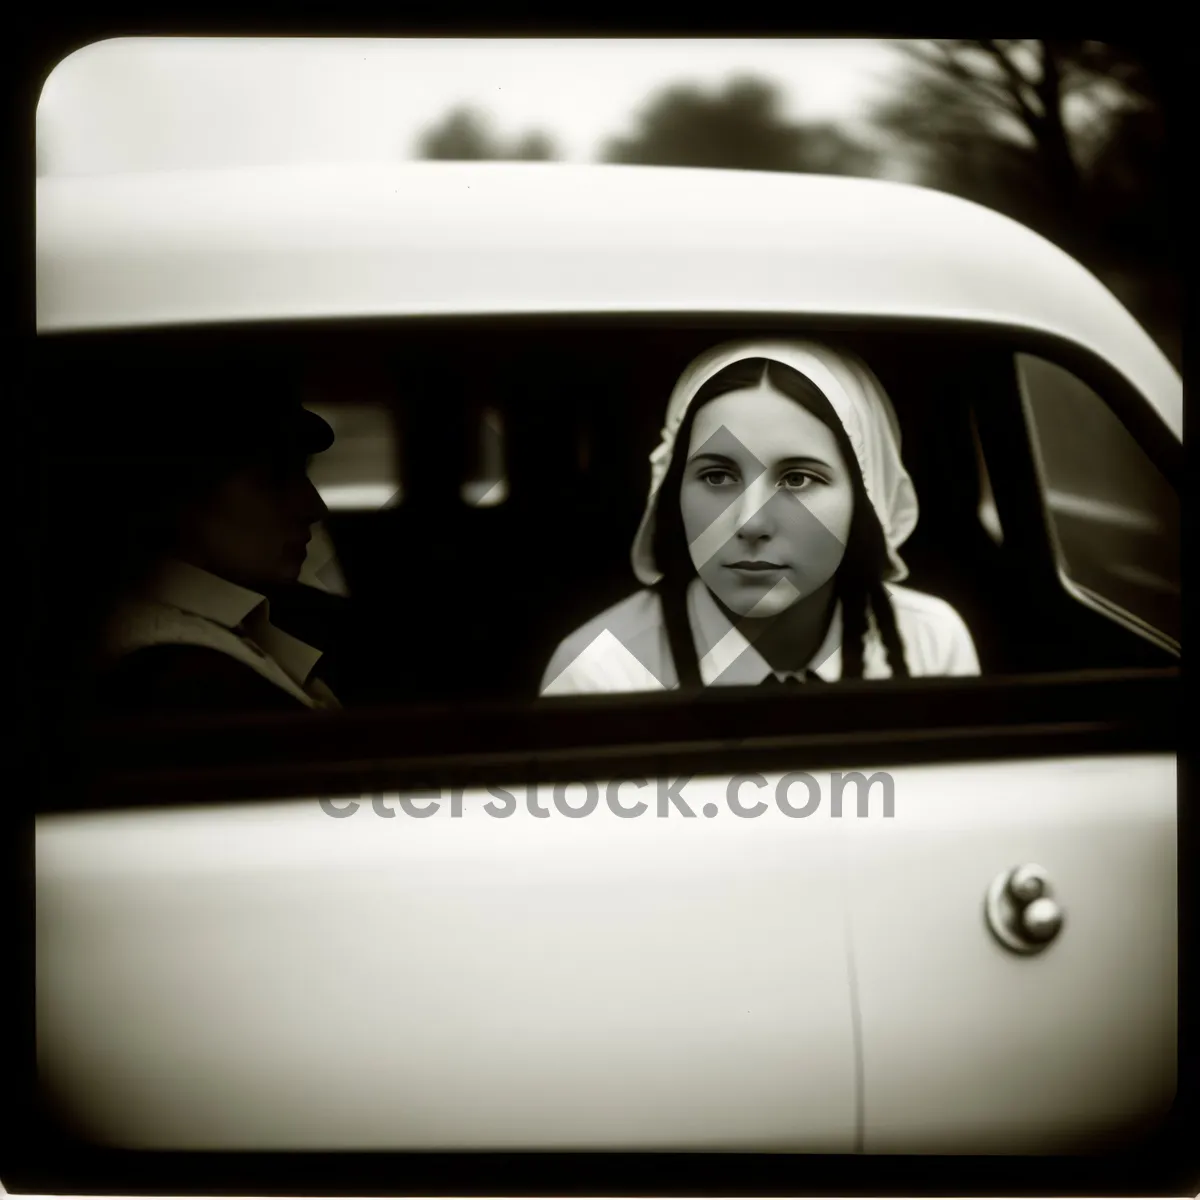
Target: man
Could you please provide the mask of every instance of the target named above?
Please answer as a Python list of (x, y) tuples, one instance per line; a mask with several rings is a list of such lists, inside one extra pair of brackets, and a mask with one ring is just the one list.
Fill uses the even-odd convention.
[(336, 709), (339, 703), (318, 673), (321, 651), (272, 624), (268, 592), (297, 583), (313, 527), (327, 511), (307, 475), (308, 458), (332, 445), (333, 429), (294, 400), (285, 380), (267, 378), (261, 370), (219, 380), (203, 369), (182, 394), (174, 388), (159, 399), (159, 410), (171, 417), (187, 416), (182, 428), (171, 429), (145, 411), (119, 462), (125, 499), (117, 523), (123, 534), (122, 586), (102, 625), (95, 704), (102, 715)]

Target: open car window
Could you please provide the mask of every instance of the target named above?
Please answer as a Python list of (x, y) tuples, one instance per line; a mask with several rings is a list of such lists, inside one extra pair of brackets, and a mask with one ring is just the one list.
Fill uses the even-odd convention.
[[(323, 651), (322, 676), (346, 707), (533, 701), (557, 650), (574, 631), (640, 591), (629, 554), (643, 511), (668, 395), (684, 367), (703, 349), (747, 330), (631, 320), (601, 324), (539, 322), (372, 327), (336, 326), (261, 335), (261, 354), (285, 357), (301, 372), (304, 404), (332, 427), (334, 443), (310, 460), (309, 475), (328, 512), (314, 532), (299, 586), (271, 598), (280, 627)], [(1108, 612), (1099, 612), (1063, 586), (1060, 557), (1070, 578), (1171, 636), (1178, 626), (1178, 498), (1097, 396), (1060, 367), (1021, 353), (1013, 371), (1013, 345), (928, 327), (924, 331), (856, 330), (833, 336), (870, 366), (896, 410), (904, 463), (919, 499), (919, 520), (900, 548), (908, 572), (903, 587), (949, 605), (970, 633), (982, 677), (1173, 664), (1175, 656)], [(115, 370), (124, 358), (205, 353), (205, 332), (102, 335), (60, 377), (50, 400), (68, 416), (82, 401), (69, 382), (75, 371)], [(43, 346), (51, 360), (77, 353), (81, 339), (59, 338)], [(1030, 447), (1023, 404), (1028, 407), (1037, 437)], [(357, 364), (354, 373), (329, 368), (345, 361)]]

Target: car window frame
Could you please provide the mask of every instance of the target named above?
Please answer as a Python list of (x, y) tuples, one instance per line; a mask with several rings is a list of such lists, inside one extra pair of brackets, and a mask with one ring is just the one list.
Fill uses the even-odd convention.
[[(548, 331), (562, 326), (712, 329), (726, 335), (746, 327), (766, 336), (881, 334), (894, 337), (909, 333), (951, 336), (960, 330), (982, 357), (969, 408), (986, 453), (990, 439), (1007, 437), (1015, 453), (1003, 472), (991, 471), (989, 478), (1005, 540), (1023, 538), (1031, 556), (1031, 569), (1075, 603), (1081, 603), (1177, 657), (1178, 648), (1148, 636), (1135, 619), (1113, 611), (1099, 599), (1092, 603), (1063, 579), (1047, 507), (1044, 482), (1037, 473), (1032, 433), (1022, 405), (1015, 354), (1030, 352), (1073, 371), (1106, 399), (1114, 395), (1113, 409), (1159, 469), (1175, 486), (1183, 449), (1150, 404), (1112, 366), (1090, 350), (1055, 336), (999, 324), (982, 326), (978, 322), (927, 318), (856, 319), (707, 314), (624, 313), (606, 318), (588, 314), (527, 314), (482, 318), (465, 314), (455, 316), (315, 322), (344, 329), (413, 330), (425, 325), (445, 329), (534, 325)], [(884, 689), (900, 703), (910, 689), (921, 689), (989, 687), (1008, 677), (988, 675), (975, 682), (937, 679), (871, 681), (861, 693), (855, 683), (842, 681), (833, 692), (857, 697), (855, 704), (872, 706), (872, 696)], [(637, 694), (599, 698), (596, 717), (604, 722), (605, 705), (638, 707), (644, 697)], [(218, 337), (230, 332), (237, 341), (253, 341), (264, 331), (234, 324), (209, 328)], [(347, 721), (347, 714), (299, 713), (285, 719), (311, 730), (310, 721)], [(432, 710), (394, 705), (376, 710), (402, 722), (408, 714)], [(268, 338), (295, 333), (296, 322), (280, 322), (266, 329)], [(212, 718), (202, 716), (180, 720), (199, 729), (210, 727)], [(256, 728), (257, 717), (243, 715), (229, 720), (248, 729)], [(688, 707), (676, 691), (662, 698), (666, 706)], [(459, 501), (457, 480), (446, 479), (443, 489)], [(412, 454), (413, 438), (400, 437), (399, 449)], [(77, 335), (57, 333), (44, 336), (43, 344)], [(148, 719), (137, 723), (150, 732), (161, 723)], [(524, 699), (505, 706), (519, 713)], [(1035, 677), (1045, 683), (1055, 678), (1053, 672)], [(135, 330), (135, 338), (162, 332)], [(551, 705), (572, 704), (571, 700), (556, 698)], [(445, 720), (455, 722), (454, 710), (445, 711)], [(388, 406), (393, 421), (401, 418), (393, 406)]]
[(575, 697), (508, 704), (375, 708), (333, 713), (261, 714), (103, 721), (87, 727), (80, 759), (91, 764), (73, 775), (59, 768), (58, 785), (41, 792), (40, 813), (358, 794), (407, 788), (462, 788), (614, 778), (718, 775), (754, 769), (841, 769), (857, 763), (966, 762), (1010, 757), (1177, 750), (1180, 673), (1175, 665), (1030, 675), (846, 682), (836, 689), (711, 688), (685, 697), (673, 692)]
[[(1060, 585), (1073, 599), (1179, 657), (1181, 653), (1181, 642), (1115, 601), (1073, 578), (1049, 497), (1052, 485), (1039, 441), (1034, 404), (1027, 384), (1021, 375), (1018, 356), (1030, 352), (1019, 346), (1014, 350), (1013, 365), (1019, 400), (1029, 438), (1030, 451), (1043, 505), (1046, 532), (1055, 558)], [(1112, 405), (1107, 394), (1091, 383), (1076, 370), (1055, 358), (1039, 353), (1038, 358), (1073, 375), (1076, 380), (1085, 385), (1119, 422), (1178, 497), (1178, 483), (1171, 479), (1152, 455), (1153, 437), (1143, 441), (1122, 417), (1120, 403)]]
[[(1023, 540), (1040, 584), (1050, 582), (1065, 596), (1178, 659), (1182, 646), (1174, 638), (1070, 577), (1056, 531), (1047, 482), (1040, 459), (1034, 421), (1020, 378), (1018, 355), (1033, 355), (1071, 374), (1091, 389), (1116, 417), (1167, 484), (1180, 494), (1184, 465), (1184, 448), (1146, 396), (1095, 351), (1049, 333), (996, 326), (986, 331), (980, 345), (992, 344), (997, 351), (992, 370), (976, 379), (981, 385), (972, 406), (972, 418), (981, 456), (981, 484), (986, 480), (979, 521), (987, 528), (986, 518), (994, 520), (1002, 534), (998, 546), (1011, 537)], [(1010, 451), (1003, 471), (997, 471), (988, 454), (999, 445)], [(1035, 510), (1028, 500), (1035, 494), (1038, 502)]]

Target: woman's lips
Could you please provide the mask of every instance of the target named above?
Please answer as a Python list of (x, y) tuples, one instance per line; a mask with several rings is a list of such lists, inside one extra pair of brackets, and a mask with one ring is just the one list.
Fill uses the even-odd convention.
[(740, 561), (728, 565), (730, 569), (745, 571), (756, 571), (761, 572), (782, 570), (784, 568), (780, 564), (762, 561)]

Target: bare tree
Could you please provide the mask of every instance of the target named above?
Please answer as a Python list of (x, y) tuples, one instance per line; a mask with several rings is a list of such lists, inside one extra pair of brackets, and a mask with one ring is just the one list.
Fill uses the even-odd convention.
[(634, 134), (609, 141), (602, 155), (609, 162), (780, 171), (804, 171), (838, 174), (870, 174), (875, 156), (830, 124), (815, 125), (792, 122), (780, 112), (781, 96), (774, 84), (743, 76), (715, 94), (685, 83), (667, 87), (652, 98), (639, 117)]
[(897, 44), (912, 66), (905, 93), (880, 108), (876, 123), (922, 152), (934, 183), (992, 202), (1026, 219), (1037, 214), (1040, 224), (1086, 236), (1089, 222), (1087, 150), (1105, 139), (1105, 131), (1086, 121), (1071, 121), (1069, 112), (1083, 100), (1097, 114), (1142, 106), (1150, 101), (1149, 77), (1135, 60), (1113, 47), (1094, 41), (1011, 39), (948, 39)]
[(1179, 319), (1176, 229), (1163, 91), (1170, 81), (1169, 62), (1148, 66), (1128, 49), (1094, 41), (980, 39), (899, 43), (911, 66), (902, 91), (875, 111), (875, 122), (915, 155), (925, 183), (957, 193), (999, 209), (1050, 236), (1090, 266), (1118, 291), (1168, 348), (1176, 344)]

